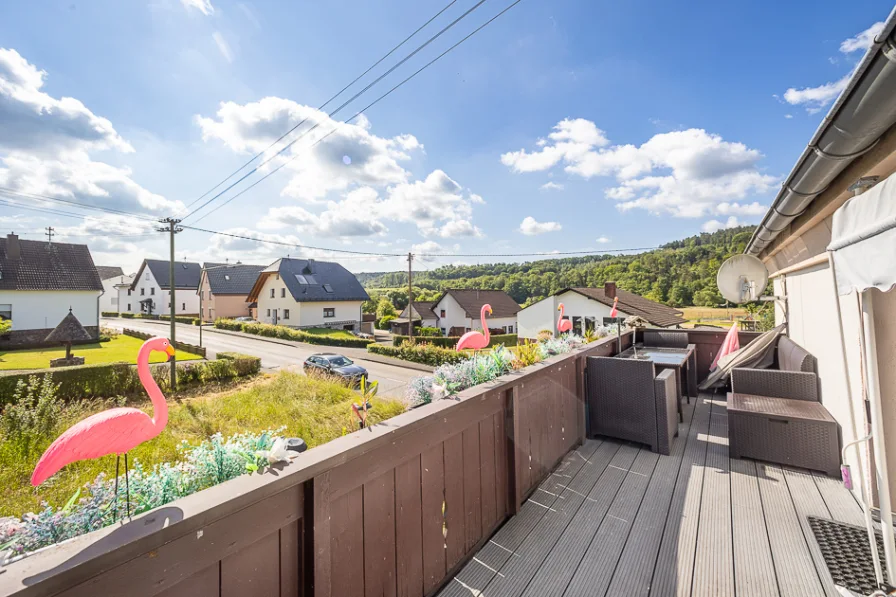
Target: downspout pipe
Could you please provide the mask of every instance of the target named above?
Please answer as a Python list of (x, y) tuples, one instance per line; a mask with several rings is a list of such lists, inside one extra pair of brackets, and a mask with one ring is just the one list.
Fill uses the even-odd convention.
[(846, 87), (823, 120), (796, 163), (747, 246), (744, 253), (757, 255), (763, 250), (803, 212), (852, 162), (874, 147), (880, 137), (896, 123), (896, 7), (885, 22), (884, 26), (855, 70)]

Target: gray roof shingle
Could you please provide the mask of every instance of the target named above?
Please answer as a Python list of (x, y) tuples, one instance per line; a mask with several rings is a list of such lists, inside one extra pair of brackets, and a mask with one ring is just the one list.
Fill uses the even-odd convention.
[(217, 267), (217, 269), (207, 269), (206, 273), (211, 291), (215, 295), (237, 295), (248, 296), (252, 289), (261, 271), (266, 267), (262, 265), (250, 265), (246, 264), (221, 266), (216, 264), (204, 264), (209, 268)]
[(106, 280), (124, 275), (121, 267), (115, 266), (96, 266), (96, 268), (101, 280), (105, 281)]
[[(412, 303), (413, 315), (414, 320), (426, 319), (435, 317), (433, 310), (436, 302), (428, 301), (415, 301)], [(406, 323), (408, 316), (408, 307), (406, 307), (401, 313), (399, 317), (404, 319)]]
[(278, 273), (295, 300), (299, 302), (367, 301), (370, 297), (354, 275), (338, 263), (314, 260), (283, 258), (276, 261), (262, 271), (250, 294), (250, 300), (255, 300), (267, 274)]
[[(617, 289), (618, 309), (624, 313), (642, 317), (652, 324), (661, 327), (667, 327), (684, 323), (686, 321), (682, 316), (681, 312), (673, 308), (621, 289)], [(613, 300), (607, 297), (603, 288), (591, 288), (573, 287), (564, 289), (556, 293), (554, 296), (570, 291), (580, 294), (609, 306), (613, 306)]]
[[(191, 262), (182, 262), (176, 261), (174, 270), (175, 278), (175, 289), (189, 289), (198, 290), (202, 267), (199, 263)], [(144, 269), (148, 267), (156, 281), (161, 289), (169, 289), (169, 261), (163, 260), (146, 259), (141, 266), (136, 275), (131, 285), (134, 289), (136, 282), (141, 279)]]
[[(24, 240), (9, 236), (0, 238), (0, 290), (55, 290), (102, 291), (103, 287), (87, 245)], [(10, 254), (11, 242), (18, 244), (19, 252), (18, 258)]]
[(479, 319), (481, 308), (484, 304), (489, 304), (494, 312), (489, 316), (493, 318), (513, 317), (522, 309), (505, 291), (497, 290), (457, 289), (452, 289), (444, 292), (434, 304), (433, 309), (446, 295), (450, 295), (457, 301), (468, 317), (475, 319)]

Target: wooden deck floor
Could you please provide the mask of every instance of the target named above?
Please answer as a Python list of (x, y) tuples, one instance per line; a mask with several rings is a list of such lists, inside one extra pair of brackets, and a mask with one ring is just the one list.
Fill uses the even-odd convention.
[(811, 515), (862, 525), (861, 510), (849, 492), (836, 480), (817, 474), (728, 456), (727, 419), (724, 400), (705, 395), (688, 407), (670, 456), (660, 456), (638, 446), (611, 440), (591, 440), (567, 457), (521, 508), (439, 593), (439, 597), (521, 597), (680, 596), (838, 596), (805, 518)]

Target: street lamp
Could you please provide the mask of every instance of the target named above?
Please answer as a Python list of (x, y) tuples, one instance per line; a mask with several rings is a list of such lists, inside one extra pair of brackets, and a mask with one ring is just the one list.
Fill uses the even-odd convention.
[[(202, 347), (202, 330), (204, 322), (204, 309), (203, 305), (204, 295), (204, 291), (202, 285), (203, 272), (206, 272), (206, 280), (207, 278), (207, 271), (225, 268), (232, 268), (236, 266), (241, 265), (241, 261), (238, 261), (234, 264), (226, 264), (207, 268), (205, 267), (201, 268), (200, 285), (200, 302), (199, 346)], [(209, 284), (209, 289), (211, 290), (210, 282)]]

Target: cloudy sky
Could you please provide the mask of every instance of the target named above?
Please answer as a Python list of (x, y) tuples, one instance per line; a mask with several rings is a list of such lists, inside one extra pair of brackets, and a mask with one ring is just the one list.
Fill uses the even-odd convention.
[[(787, 173), (879, 29), (892, 5), (882, 1), (824, 2), (683, 3), (525, 0), (373, 107), (367, 106), (512, 2), (456, 0), (425, 29), (334, 101), (326, 101), (447, 4), (449, 0), (415, 0), (323, 2), (196, 0), (66, 2), (5, 2), (0, 5), (0, 225), (33, 240), (52, 225), (59, 240), (88, 243), (97, 263), (135, 269), (144, 257), (167, 257), (167, 239), (156, 232), (153, 218), (183, 216), (185, 224), (237, 236), (187, 230), (177, 236), (177, 259), (267, 263), (282, 255), (336, 258), (355, 272), (402, 268), (399, 257), (337, 254), (328, 249), (394, 254), (418, 252), (422, 267), (493, 259), (426, 255), (604, 250), (651, 246), (704, 231), (758, 222)], [(351, 102), (346, 102), (430, 37), (475, 6), (466, 17)], [(256, 154), (258, 158), (228, 181), (222, 182)]]

